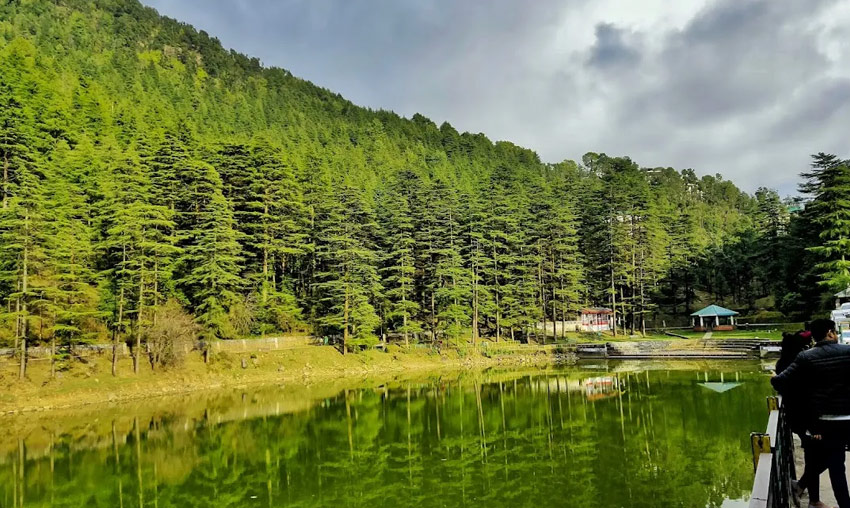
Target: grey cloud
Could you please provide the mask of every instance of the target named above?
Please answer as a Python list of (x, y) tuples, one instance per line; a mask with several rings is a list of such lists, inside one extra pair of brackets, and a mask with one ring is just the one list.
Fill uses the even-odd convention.
[(393, 109), (409, 115), (415, 112), (443, 114), (467, 107), (471, 98), (495, 84), (510, 88), (528, 57), (542, 41), (539, 37), (555, 20), (564, 3), (557, 0), (540, 0), (530, 9), (523, 3), (509, 0), (449, 2), (438, 0), (403, 2), (392, 0), (374, 0), (367, 2), (336, 0), (264, 0), (235, 2), (226, 0), (149, 0), (149, 4), (168, 14), (196, 24), (220, 38), (225, 45), (261, 58), (264, 63), (286, 68), (297, 75), (339, 92), (355, 102), (369, 107)]
[(588, 66), (604, 69), (626, 65), (634, 65), (638, 63), (641, 57), (640, 52), (637, 48), (630, 45), (626, 40), (626, 31), (610, 23), (600, 23), (596, 25), (595, 34), (596, 40), (587, 59)]
[(802, 1), (777, 2), (770, 0), (724, 0), (713, 4), (694, 19), (684, 30), (668, 35), (665, 47), (656, 61), (659, 79), (633, 101), (634, 107), (643, 108), (639, 114), (667, 114), (675, 121), (692, 123), (708, 122), (725, 119), (732, 115), (746, 115), (770, 106), (787, 97), (825, 66), (825, 59), (816, 46), (815, 34), (804, 21), (816, 16), (818, 2), (804, 1), (812, 7), (805, 16), (792, 7), (802, 5)]
[[(439, 123), (447, 119), (458, 129), (485, 133), (492, 139), (508, 139), (537, 150), (545, 160), (579, 159), (587, 150), (627, 155), (645, 166), (693, 167), (700, 175), (720, 172), (750, 191), (763, 184), (793, 191), (798, 173), (806, 167), (808, 154), (820, 150), (846, 154), (845, 126), (850, 110), (850, 52), (844, 42), (848, 24), (825, 21), (821, 17), (840, 0), (708, 0), (679, 0), (694, 5), (676, 26), (651, 9), (638, 9), (628, 0), (462, 0), (145, 0), (164, 13), (193, 24), (220, 38), (223, 44), (290, 71), (368, 107), (390, 109), (409, 116), (418, 111)], [(824, 54), (824, 37), (828, 40), (834, 54)]]
[(846, 144), (839, 143), (842, 119), (850, 118), (850, 89), (847, 78), (830, 72), (830, 62), (817, 43), (820, 30), (819, 16), (832, 2), (751, 0), (722, 0), (711, 3), (682, 29), (668, 32), (661, 40), (661, 48), (653, 54), (643, 55), (643, 80), (630, 75), (627, 82), (619, 83), (612, 108), (619, 120), (617, 132), (602, 138), (602, 143), (616, 146), (646, 165), (692, 166), (702, 173), (721, 172), (749, 190), (761, 185), (771, 185), (793, 193), (798, 173), (806, 167), (808, 154), (820, 150), (846, 153)]
[[(833, 125), (843, 123), (850, 119), (850, 78), (821, 78), (811, 83), (804, 92), (793, 98), (789, 97), (785, 104), (785, 109), (762, 141), (768, 141), (772, 138), (797, 138), (805, 136), (826, 125), (832, 130)], [(840, 136), (846, 139), (846, 132), (841, 132)]]

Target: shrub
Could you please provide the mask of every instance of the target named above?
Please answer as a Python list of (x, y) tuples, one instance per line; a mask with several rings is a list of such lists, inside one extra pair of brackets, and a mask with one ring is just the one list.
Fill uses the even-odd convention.
[(235, 335), (242, 337), (250, 334), (254, 323), (254, 317), (256, 310), (256, 306), (252, 300), (247, 300), (238, 302), (229, 308), (228, 317), (229, 322), (233, 328)]
[(146, 340), (150, 360), (152, 368), (177, 366), (182, 363), (185, 357), (184, 350), (193, 347), (194, 338), (198, 330), (198, 326), (190, 315), (184, 310), (180, 304), (173, 300), (170, 300), (157, 309), (157, 316), (156, 323), (146, 330)]

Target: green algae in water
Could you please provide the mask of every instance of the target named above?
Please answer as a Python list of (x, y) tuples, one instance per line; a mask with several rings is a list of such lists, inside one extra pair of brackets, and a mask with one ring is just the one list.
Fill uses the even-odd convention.
[[(764, 397), (771, 392), (767, 378), (753, 363), (717, 370), (658, 370), (614, 373), (601, 369), (566, 369), (558, 372), (485, 374), (447, 381), (399, 383), (320, 394), (293, 394), (277, 388), (256, 389), (181, 403), (179, 399), (162, 402), (163, 407), (131, 407), (115, 412), (95, 412), (64, 430), (61, 418), (48, 439), (24, 436), (0, 453), (0, 506), (7, 507), (430, 507), (478, 506), (487, 507), (658, 506), (697, 507), (732, 506), (731, 500), (747, 498), (753, 480), (747, 433), (764, 428), (767, 417)], [(719, 391), (705, 388), (705, 383), (736, 383), (733, 388)]]

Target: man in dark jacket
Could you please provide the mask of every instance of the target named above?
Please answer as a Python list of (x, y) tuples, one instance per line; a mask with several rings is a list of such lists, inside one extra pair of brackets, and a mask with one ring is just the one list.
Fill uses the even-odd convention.
[(812, 349), (800, 353), (791, 365), (770, 381), (781, 395), (792, 395), (805, 394), (812, 412), (810, 433), (821, 437), (823, 445), (819, 447), (818, 474), (828, 468), (835, 496), (840, 508), (850, 508), (850, 495), (845, 475), (845, 447), (850, 437), (850, 345), (838, 344), (835, 324), (832, 320), (820, 319), (811, 322), (810, 329), (816, 344)]

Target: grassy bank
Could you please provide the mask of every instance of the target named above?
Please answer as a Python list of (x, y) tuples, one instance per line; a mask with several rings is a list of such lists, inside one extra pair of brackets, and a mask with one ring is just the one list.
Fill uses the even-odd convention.
[(179, 367), (153, 372), (148, 364), (144, 364), (139, 375), (132, 374), (132, 362), (128, 357), (120, 360), (118, 376), (112, 376), (110, 360), (106, 355), (87, 358), (85, 363), (76, 360), (51, 377), (49, 361), (34, 361), (29, 364), (27, 380), (18, 380), (16, 366), (10, 362), (0, 364), (0, 414), (68, 408), (92, 404), (121, 401), (227, 387), (234, 387), (258, 384), (312, 384), (345, 378), (350, 381), (378, 375), (390, 376), (407, 373), (459, 370), (504, 365), (549, 365), (571, 361), (569, 357), (535, 350), (517, 351), (504, 355), (459, 354), (451, 350), (440, 355), (432, 351), (391, 348), (388, 352), (372, 351), (356, 354), (341, 355), (335, 348), (315, 346), (296, 349), (239, 354), (219, 353), (206, 365), (198, 355), (188, 355)]
[[(739, 329), (728, 331), (716, 331), (712, 332), (711, 339), (750, 339), (773, 340), (781, 340), (784, 329), (776, 327), (777, 328)], [(690, 339), (700, 339), (705, 336), (705, 332), (698, 332), (691, 330), (671, 330), (676, 334), (687, 337)], [(660, 337), (670, 337), (656, 332), (656, 335)], [(802, 325), (798, 328), (792, 328), (792, 330), (802, 329)]]

